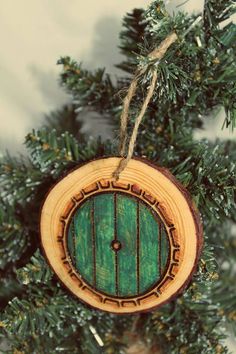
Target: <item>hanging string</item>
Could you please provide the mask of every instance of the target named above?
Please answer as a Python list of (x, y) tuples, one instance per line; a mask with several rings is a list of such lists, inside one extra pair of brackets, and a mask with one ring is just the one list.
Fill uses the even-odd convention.
[[(121, 173), (125, 168), (132, 157), (137, 137), (138, 131), (139, 126), (146, 112), (149, 103), (154, 93), (155, 88), (157, 80), (157, 72), (154, 70), (150, 86), (148, 90), (147, 95), (144, 101), (140, 112), (136, 118), (134, 126), (129, 143), (128, 148), (127, 156), (125, 158), (126, 145), (128, 137), (127, 131), (129, 112), (131, 101), (135, 94), (137, 89), (138, 83), (139, 78), (145, 73), (148, 68), (148, 65), (145, 67), (136, 71), (134, 78), (131, 83), (126, 96), (124, 100), (122, 114), (121, 113), (120, 136), (120, 140), (119, 153), (121, 157), (123, 157), (113, 174), (113, 176), (117, 181)], [(164, 56), (169, 47), (178, 39), (177, 34), (173, 32), (156, 48), (147, 56), (154, 61), (161, 60)], [(200, 14), (183, 34), (183, 38), (190, 32), (192, 28), (196, 26), (203, 19)]]
[[(135, 94), (137, 89), (139, 77), (148, 69), (146, 67), (142, 69), (137, 71), (131, 83), (126, 96), (124, 100), (120, 126), (120, 142), (119, 153), (121, 157), (123, 157), (114, 173), (113, 172), (113, 176), (117, 181), (119, 178), (121, 173), (125, 168), (132, 157), (137, 137), (139, 127), (145, 114), (150, 101), (154, 93), (156, 84), (158, 78), (157, 71), (153, 71), (151, 83), (149, 88), (145, 99), (141, 108), (140, 112), (136, 118), (134, 126), (129, 143), (128, 148), (127, 156), (124, 158), (126, 148), (127, 138), (128, 138), (127, 131), (128, 120), (129, 116), (129, 112), (131, 101)], [(161, 60), (170, 46), (175, 42), (178, 38), (175, 32), (173, 32), (157, 47), (147, 56), (152, 60)]]
[(130, 104), (133, 97), (136, 91), (138, 82), (138, 76), (136, 76), (132, 81), (127, 94), (124, 100), (122, 113), (121, 116), (120, 135), (120, 140), (119, 155), (123, 157), (125, 153), (127, 137), (127, 129), (129, 110)]

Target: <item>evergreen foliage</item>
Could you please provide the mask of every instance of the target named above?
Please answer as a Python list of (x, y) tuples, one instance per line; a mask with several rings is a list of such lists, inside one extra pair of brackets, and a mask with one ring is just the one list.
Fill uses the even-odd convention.
[[(151, 352), (191, 354), (229, 353), (224, 340), (232, 330), (236, 335), (236, 286), (235, 281), (236, 241), (233, 227), (236, 221), (235, 193), (236, 177), (235, 163), (236, 142), (194, 140), (194, 130), (201, 127), (210, 114), (214, 116), (222, 106), (226, 112), (224, 128), (232, 129), (236, 126), (235, 78), (236, 68), (235, 25), (231, 22), (223, 24), (235, 11), (234, 0), (205, 0), (203, 20), (187, 32), (197, 15), (190, 15), (180, 12), (173, 16), (168, 15), (163, 1), (154, 0), (146, 11), (136, 9), (124, 18), (120, 49), (126, 58), (118, 65), (126, 74), (115, 83), (103, 68), (93, 72), (84, 69), (70, 57), (61, 58), (58, 63), (62, 65), (61, 84), (72, 96), (74, 103), (46, 117), (44, 127), (27, 135), (25, 142), (29, 157), (3, 157), (0, 166), (0, 187), (1, 199), (0, 222), (0, 255), (1, 293), (0, 338), (6, 339), (9, 347), (6, 353), (110, 353), (124, 353), (133, 335), (144, 342)], [(124, 92), (137, 66), (146, 69), (145, 73), (140, 79), (138, 91), (131, 108), (131, 122), (149, 85), (152, 70), (158, 70), (158, 81), (154, 96), (141, 126), (135, 153), (147, 157), (155, 163), (168, 168), (189, 191), (201, 213), (204, 226), (205, 245), (197, 271), (184, 294), (156, 311), (142, 315), (117, 316), (93, 310), (80, 303), (62, 287), (44, 259), (40, 246), (38, 225), (41, 205), (47, 193), (60, 177), (79, 164), (98, 156), (116, 154), (116, 144), (85, 137), (80, 131), (81, 125), (76, 112), (89, 109), (104, 114), (117, 130)], [(170, 49), (161, 62), (152, 61), (146, 57), (174, 29), (180, 38)]]

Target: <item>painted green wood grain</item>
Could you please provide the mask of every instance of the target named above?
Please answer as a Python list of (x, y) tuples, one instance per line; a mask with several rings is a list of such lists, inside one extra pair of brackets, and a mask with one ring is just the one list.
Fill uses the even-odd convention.
[(137, 264), (137, 202), (134, 198), (130, 198), (126, 196), (118, 194), (117, 197), (117, 211), (116, 215), (117, 221), (117, 238), (121, 243), (122, 247), (120, 251), (118, 251), (118, 275), (119, 289), (118, 294), (121, 296), (129, 296), (133, 295), (137, 293), (137, 270), (136, 272)]
[(89, 200), (83, 204), (79, 210), (75, 213), (74, 218), (75, 245), (75, 257), (76, 267), (79, 271), (82, 276), (86, 280), (91, 284), (93, 284), (93, 278), (94, 274), (93, 269), (93, 263), (92, 240), (92, 233), (91, 210), (92, 202), (93, 201)]
[(140, 292), (144, 292), (150, 287), (155, 284), (159, 277), (159, 270), (158, 257), (159, 253), (158, 234), (158, 225), (154, 217), (150, 211), (140, 202), (140, 213), (139, 211), (140, 228), (139, 245), (140, 253), (139, 251), (140, 257)]
[(96, 288), (109, 294), (116, 295), (115, 253), (111, 248), (111, 243), (114, 238), (114, 194), (102, 194), (94, 198), (94, 217), (95, 239), (96, 261)]
[(168, 260), (169, 250), (169, 242), (168, 238), (167, 233), (163, 226), (161, 228), (161, 251), (160, 255), (161, 261), (161, 273), (163, 274), (164, 271)]
[[(169, 249), (169, 243), (167, 234), (164, 226), (161, 222), (161, 227), (159, 231), (158, 221), (151, 212), (142, 202), (138, 202), (136, 198), (123, 194), (117, 193), (115, 198), (113, 193), (107, 193), (98, 195), (89, 199), (80, 207), (74, 215), (69, 228), (68, 235), (68, 249), (73, 263), (80, 274), (89, 284), (93, 285), (99, 290), (111, 295), (125, 296), (132, 296), (146, 291), (158, 281), (165, 270), (168, 261)], [(115, 238), (115, 234), (117, 239), (121, 244), (121, 249), (116, 253), (111, 247), (111, 243)]]

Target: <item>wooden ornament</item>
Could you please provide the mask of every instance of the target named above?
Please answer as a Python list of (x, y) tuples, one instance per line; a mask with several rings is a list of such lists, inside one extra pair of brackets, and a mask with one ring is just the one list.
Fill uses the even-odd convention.
[(49, 263), (63, 284), (78, 298), (93, 307), (118, 314), (146, 311), (164, 304), (182, 291), (188, 283), (195, 269), (202, 245), (202, 229), (199, 216), (187, 192), (173, 176), (166, 169), (160, 168), (143, 159), (131, 159), (117, 182), (112, 176), (122, 158), (110, 157), (92, 161), (83, 165), (70, 173), (55, 185), (48, 195), (43, 206), (41, 216), (41, 237), (42, 245)]

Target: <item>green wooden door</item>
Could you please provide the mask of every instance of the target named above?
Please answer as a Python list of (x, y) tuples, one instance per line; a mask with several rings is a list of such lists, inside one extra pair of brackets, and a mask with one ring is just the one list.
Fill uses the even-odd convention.
[(109, 193), (99, 194), (87, 200), (80, 208), (76, 210), (70, 223), (68, 235), (68, 249), (74, 266), (83, 279), (97, 290), (112, 296), (125, 297), (132, 297), (146, 292), (156, 284), (163, 275), (168, 261), (169, 249), (169, 242), (165, 227), (157, 215), (154, 215), (149, 206), (131, 195), (113, 192)]

